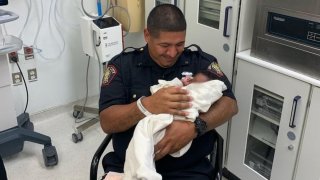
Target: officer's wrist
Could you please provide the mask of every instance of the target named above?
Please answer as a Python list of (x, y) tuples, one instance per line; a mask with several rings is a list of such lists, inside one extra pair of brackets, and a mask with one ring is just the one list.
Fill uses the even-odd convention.
[(142, 99), (146, 98), (144, 97), (146, 96), (144, 96), (140, 97), (137, 101), (137, 106), (141, 113), (145, 115), (146, 116), (151, 115), (151, 113), (146, 109), (142, 103)]

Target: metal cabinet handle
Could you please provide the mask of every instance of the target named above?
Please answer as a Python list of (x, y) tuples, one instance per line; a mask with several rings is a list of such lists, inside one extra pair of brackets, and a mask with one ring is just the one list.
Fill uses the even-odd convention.
[(295, 122), (296, 109), (298, 101), (301, 99), (301, 96), (297, 95), (299, 96), (295, 96), (294, 100), (293, 98), (293, 103), (291, 113), (289, 125), (289, 127), (294, 128), (297, 126), (293, 123)]
[(224, 25), (223, 36), (228, 37), (230, 37), (230, 34), (228, 32), (228, 28), (229, 16), (229, 12), (232, 8), (232, 6), (227, 6), (225, 9), (225, 14)]

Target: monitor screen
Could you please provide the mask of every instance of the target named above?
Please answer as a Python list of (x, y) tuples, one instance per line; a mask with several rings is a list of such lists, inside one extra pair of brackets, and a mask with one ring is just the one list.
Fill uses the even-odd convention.
[(0, 6), (8, 5), (8, 0), (0, 0)]

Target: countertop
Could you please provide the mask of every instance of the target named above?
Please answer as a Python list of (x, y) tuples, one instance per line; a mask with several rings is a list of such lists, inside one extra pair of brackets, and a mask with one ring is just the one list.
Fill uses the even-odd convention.
[(250, 50), (243, 51), (236, 54), (236, 57), (254, 64), (270, 69), (275, 71), (300, 80), (311, 84), (312, 85), (319, 87), (320, 87), (320, 80), (300, 73), (275, 64), (270, 63), (260, 59), (250, 56), (250, 54), (251, 50), (249, 49)]

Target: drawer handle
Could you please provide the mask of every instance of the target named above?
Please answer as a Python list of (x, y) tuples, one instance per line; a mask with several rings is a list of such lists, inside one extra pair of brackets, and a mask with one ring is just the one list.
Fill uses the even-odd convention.
[(295, 96), (294, 100), (293, 98), (293, 103), (291, 113), (289, 125), (289, 127), (294, 128), (296, 127), (295, 123), (295, 119), (297, 104), (298, 102), (301, 98), (301, 96), (297, 95), (299, 96)]
[(225, 9), (225, 13), (224, 26), (223, 35), (226, 37), (230, 37), (230, 32), (229, 32), (230, 30), (228, 26), (229, 20), (229, 15), (230, 11), (232, 8), (232, 6), (227, 6)]

